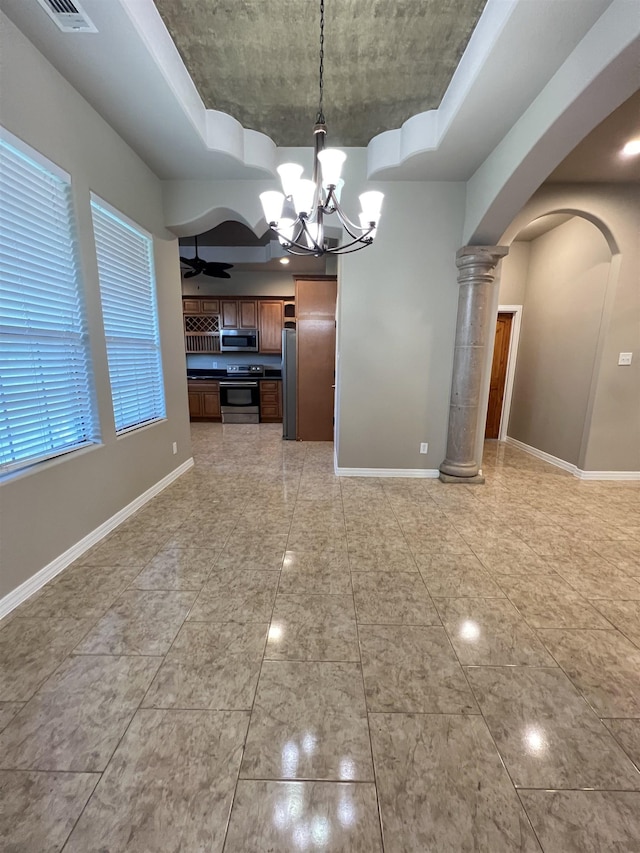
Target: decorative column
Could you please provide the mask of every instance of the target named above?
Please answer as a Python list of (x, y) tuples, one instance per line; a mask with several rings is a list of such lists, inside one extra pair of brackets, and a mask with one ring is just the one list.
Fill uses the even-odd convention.
[(499, 260), (508, 253), (508, 247), (498, 246), (466, 246), (457, 251), (456, 260), (458, 271), (459, 295), (446, 457), (440, 467), (440, 480), (445, 483), (483, 483), (485, 478), (478, 474), (479, 465), (475, 457), (476, 436), (479, 414), (479, 402), (487, 345), (490, 341), (490, 330), (488, 326), (488, 316), (492, 303), (492, 285), (494, 281), (494, 269)]

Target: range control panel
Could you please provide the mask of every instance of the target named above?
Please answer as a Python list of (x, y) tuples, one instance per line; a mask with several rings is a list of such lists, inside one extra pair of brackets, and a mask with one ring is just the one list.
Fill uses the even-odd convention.
[(227, 365), (227, 375), (234, 376), (264, 375), (264, 366), (255, 364), (241, 365)]

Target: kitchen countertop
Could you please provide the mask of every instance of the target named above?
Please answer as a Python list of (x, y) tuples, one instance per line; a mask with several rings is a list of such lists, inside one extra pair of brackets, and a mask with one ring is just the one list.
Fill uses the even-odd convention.
[(262, 380), (281, 380), (281, 368), (265, 368), (264, 375), (238, 376), (229, 376), (225, 370), (217, 369), (187, 369), (187, 379), (192, 380), (210, 380), (231, 379), (250, 379), (259, 381)]

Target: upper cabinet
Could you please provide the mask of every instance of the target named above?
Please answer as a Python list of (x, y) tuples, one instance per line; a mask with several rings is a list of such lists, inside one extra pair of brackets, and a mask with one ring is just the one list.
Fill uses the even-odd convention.
[(207, 298), (183, 297), (183, 313), (196, 315), (207, 314), (220, 314), (220, 300), (215, 298)]
[(220, 331), (224, 329), (257, 329), (259, 333), (259, 352), (267, 354), (280, 354), (282, 330), (288, 325), (287, 318), (295, 317), (295, 303), (290, 299), (277, 298), (263, 299), (238, 299), (223, 297), (214, 298), (202, 297), (183, 297), (185, 347), (186, 353), (220, 352)]
[(259, 344), (260, 352), (280, 354), (281, 352), (283, 321), (283, 304), (281, 300), (275, 301), (260, 300), (259, 305)]
[(221, 301), (221, 312), (222, 328), (227, 329), (254, 329), (258, 328), (257, 318), (258, 314), (256, 300), (230, 300), (222, 298)]

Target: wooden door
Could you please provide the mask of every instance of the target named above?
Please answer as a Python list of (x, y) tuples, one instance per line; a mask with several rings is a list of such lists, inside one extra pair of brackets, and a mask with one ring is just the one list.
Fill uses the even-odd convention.
[(303, 279), (296, 279), (297, 332), (297, 440), (320, 441), (333, 441), (335, 365), (335, 320), (337, 289), (337, 278)]
[(270, 301), (260, 300), (259, 305), (259, 352), (266, 353), (280, 354), (282, 345), (283, 311), (283, 305), (282, 301)]
[(492, 363), (489, 398), (485, 434), (486, 439), (495, 439), (499, 438), (501, 416), (505, 389), (512, 321), (513, 315), (509, 313), (498, 313), (496, 325), (496, 332)]

